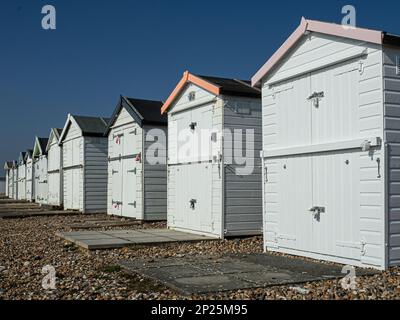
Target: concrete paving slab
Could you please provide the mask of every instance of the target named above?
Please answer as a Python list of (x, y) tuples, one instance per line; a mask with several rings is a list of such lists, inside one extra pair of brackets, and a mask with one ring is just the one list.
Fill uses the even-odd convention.
[(134, 245), (153, 245), (166, 243), (179, 242), (216, 240), (217, 239), (202, 236), (187, 234), (177, 231), (165, 229), (142, 229), (140, 230), (99, 231), (65, 232), (57, 233), (57, 236), (90, 250), (94, 250), (115, 248), (119, 248), (125, 245), (127, 246)]
[[(329, 279), (340, 279), (345, 276), (340, 265), (326, 264), (315, 261), (279, 256), (266, 253), (265, 254), (203, 256), (189, 256), (158, 259), (137, 259), (129, 261), (120, 261), (120, 266), (128, 272), (137, 273), (160, 282), (184, 294), (202, 294), (242, 289), (261, 288), (271, 286), (291, 284), (298, 284)], [(356, 276), (365, 276), (377, 274), (379, 272), (374, 270), (356, 268)]]
[(130, 245), (134, 245), (135, 244), (127, 240), (126, 240), (114, 238), (110, 239), (106, 239), (86, 240), (75, 240), (74, 243), (84, 248), (89, 250), (93, 250), (108, 249), (125, 247)]

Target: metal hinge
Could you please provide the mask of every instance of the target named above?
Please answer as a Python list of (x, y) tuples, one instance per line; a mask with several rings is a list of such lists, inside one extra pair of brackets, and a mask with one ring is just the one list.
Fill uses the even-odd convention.
[(135, 201), (132, 203), (128, 203), (129, 206), (134, 206), (136, 209), (137, 202)]
[(127, 173), (132, 173), (137, 174), (137, 169), (135, 168), (132, 170), (127, 170)]
[(116, 174), (117, 173), (119, 172), (115, 170), (112, 170), (112, 175)]
[(113, 139), (117, 138), (118, 137), (119, 138), (124, 136), (123, 132), (122, 134), (113, 134)]
[(264, 169), (265, 175), (265, 177), (264, 182), (267, 183), (268, 181), (268, 168), (266, 165)]

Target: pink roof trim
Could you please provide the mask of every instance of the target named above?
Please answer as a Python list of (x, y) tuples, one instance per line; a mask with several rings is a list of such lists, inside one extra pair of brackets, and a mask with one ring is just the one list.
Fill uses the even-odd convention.
[(383, 36), (383, 32), (379, 31), (359, 28), (352, 28), (341, 25), (311, 20), (308, 20), (303, 17), (299, 26), (283, 44), (257, 72), (252, 78), (252, 86), (257, 85), (263, 77), (265, 77), (268, 73), (297, 42), (307, 31), (312, 32), (316, 32), (341, 37), (364, 41), (371, 43), (382, 44)]

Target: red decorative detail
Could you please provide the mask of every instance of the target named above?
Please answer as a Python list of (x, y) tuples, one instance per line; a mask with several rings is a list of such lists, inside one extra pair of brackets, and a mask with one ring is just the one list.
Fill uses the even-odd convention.
[(137, 155), (135, 160), (139, 162), (141, 161), (141, 153), (137, 154)]

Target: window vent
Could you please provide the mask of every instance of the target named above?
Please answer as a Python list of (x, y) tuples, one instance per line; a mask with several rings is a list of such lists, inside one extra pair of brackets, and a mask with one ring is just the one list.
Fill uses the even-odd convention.
[(189, 93), (188, 98), (189, 101), (194, 101), (196, 97), (196, 93), (193, 91)]

